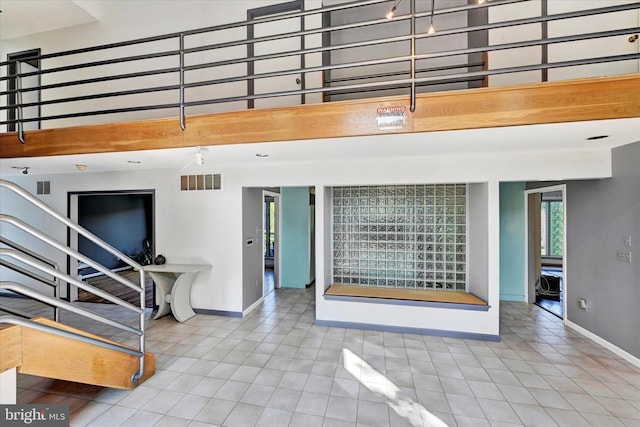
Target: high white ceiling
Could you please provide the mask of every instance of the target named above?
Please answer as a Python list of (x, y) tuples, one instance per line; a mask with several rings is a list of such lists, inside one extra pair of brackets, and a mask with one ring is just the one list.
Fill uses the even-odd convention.
[(0, 40), (8, 39), (43, 32), (89, 23), (98, 20), (93, 15), (79, 4), (71, 0), (0, 0)]
[[(387, 159), (426, 156), (489, 155), (494, 153), (535, 152), (545, 151), (551, 155), (555, 152), (576, 152), (598, 149), (607, 149), (640, 141), (640, 118), (625, 119), (470, 130), (382, 136), (250, 144), (203, 147), (206, 165), (219, 166), (301, 162), (336, 162), (366, 159)], [(0, 160), (0, 176), (18, 175), (23, 171), (13, 167), (30, 167), (30, 173), (36, 175), (68, 173), (76, 172), (76, 164), (87, 165), (87, 172), (118, 171), (149, 169), (181, 169), (195, 158), (196, 148), (168, 149), (86, 155), (76, 155)], [(586, 138), (608, 134), (607, 138), (591, 141)], [(192, 164), (187, 170), (197, 170), (198, 165)], [(264, 153), (269, 157), (256, 157)]]

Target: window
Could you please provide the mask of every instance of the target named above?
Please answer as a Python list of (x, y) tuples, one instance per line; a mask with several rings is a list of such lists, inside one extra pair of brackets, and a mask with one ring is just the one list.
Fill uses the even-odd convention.
[(564, 212), (563, 205), (563, 201), (543, 200), (541, 206), (541, 256), (559, 257), (563, 256), (563, 219)]
[(440, 184), (434, 185), (379, 186), (333, 187), (333, 284), (437, 290), (466, 291), (466, 270), (467, 248), (466, 244), (467, 222), (467, 184)]

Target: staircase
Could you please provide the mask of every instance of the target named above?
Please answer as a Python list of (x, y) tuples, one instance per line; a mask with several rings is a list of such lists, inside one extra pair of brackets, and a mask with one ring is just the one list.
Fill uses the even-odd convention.
[[(44, 214), (46, 221), (37, 221), (51, 229), (51, 219), (57, 221), (70, 232), (82, 235), (140, 273), (140, 282), (135, 283), (113, 272), (46, 233), (14, 216), (0, 212), (0, 270), (3, 278), (0, 282), (1, 295), (11, 292), (54, 309), (50, 318), (0, 304), (0, 404), (15, 403), (15, 384), (16, 374), (20, 373), (121, 389), (132, 389), (154, 374), (154, 355), (145, 352), (145, 272), (142, 266), (76, 223), (59, 214), (39, 199), (12, 182), (0, 179), (0, 197), (6, 202), (9, 195), (26, 201), (30, 212), (20, 212), (20, 218), (32, 218)], [(61, 271), (55, 260), (66, 256), (72, 262), (82, 262), (133, 290), (139, 295), (139, 307)], [(88, 308), (60, 297), (60, 283), (76, 287), (117, 305), (136, 319), (135, 326)], [(121, 342), (89, 332), (78, 325), (97, 325), (104, 331), (113, 329), (113, 333)], [(39, 252), (28, 248), (24, 241), (33, 242), (38, 241)], [(1, 203), (0, 208), (12, 205)], [(3, 280), (10, 276), (13, 280)]]

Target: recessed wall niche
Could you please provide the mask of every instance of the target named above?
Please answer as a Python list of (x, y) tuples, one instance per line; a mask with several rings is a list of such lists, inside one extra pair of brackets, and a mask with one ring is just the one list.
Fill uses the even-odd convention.
[(332, 259), (333, 283), (351, 285), (436, 290), (467, 291), (467, 184), (426, 184), (419, 185), (365, 186), (333, 187), (332, 191), (333, 249)]

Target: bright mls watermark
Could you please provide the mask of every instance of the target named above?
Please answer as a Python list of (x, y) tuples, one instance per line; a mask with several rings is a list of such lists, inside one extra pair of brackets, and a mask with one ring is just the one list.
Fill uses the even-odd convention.
[(69, 427), (69, 405), (59, 404), (19, 404), (17, 405), (0, 405), (0, 425), (4, 427), (24, 426), (41, 427)]

